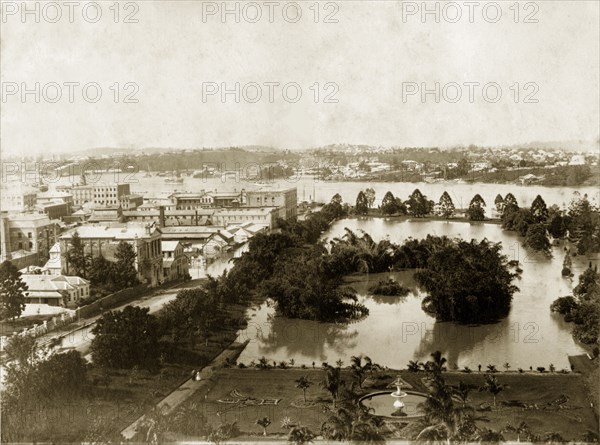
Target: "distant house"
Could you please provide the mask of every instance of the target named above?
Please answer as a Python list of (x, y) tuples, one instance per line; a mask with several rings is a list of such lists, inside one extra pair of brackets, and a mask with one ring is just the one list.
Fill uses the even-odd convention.
[(65, 307), (74, 304), (81, 299), (89, 297), (90, 291), (89, 281), (76, 276), (33, 274), (25, 274), (21, 276), (23, 281), (28, 287), (26, 298), (26, 303), (37, 304), (47, 304), (53, 306), (61, 306)]
[(585, 157), (582, 155), (573, 155), (568, 163), (569, 166), (585, 165), (586, 161), (585, 162)]
[(220, 255), (224, 252), (228, 251), (230, 247), (234, 242), (234, 236), (230, 232), (223, 230), (212, 234), (204, 244), (202, 249), (202, 253), (205, 258), (215, 258)]
[(163, 254), (163, 276), (165, 281), (171, 281), (183, 278), (189, 274), (189, 260), (187, 256), (184, 252), (184, 248), (181, 242), (177, 241), (167, 241), (163, 240), (161, 243), (161, 247)]

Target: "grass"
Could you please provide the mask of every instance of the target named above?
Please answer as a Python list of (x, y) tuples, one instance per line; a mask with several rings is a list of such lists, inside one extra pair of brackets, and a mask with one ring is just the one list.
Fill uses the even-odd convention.
[[(215, 375), (209, 392), (196, 394), (183, 405), (196, 405), (198, 411), (206, 417), (208, 423), (215, 426), (223, 422), (236, 422), (244, 439), (262, 437), (262, 428), (255, 423), (256, 419), (267, 416), (272, 422), (267, 431), (271, 439), (280, 439), (286, 436), (288, 431), (280, 425), (284, 418), (289, 417), (293, 423), (300, 423), (318, 434), (322, 422), (327, 418), (327, 408), (332, 406), (330, 395), (319, 386), (325, 373), (319, 369), (270, 369), (266, 370), (229, 368), (220, 370)], [(577, 374), (496, 373), (498, 381), (509, 386), (497, 396), (497, 406), (489, 408), (492, 403), (492, 397), (488, 392), (471, 391), (471, 404), (481, 410), (479, 414), (487, 417), (488, 421), (479, 423), (481, 427), (503, 430), (508, 422), (515, 424), (525, 421), (534, 433), (542, 436), (547, 432), (558, 432), (567, 439), (577, 439), (588, 430), (597, 431), (597, 423), (589, 403), (584, 376)], [(365, 381), (363, 394), (386, 388), (399, 375), (413, 386), (413, 390), (426, 392), (422, 380), (424, 373), (385, 370), (376, 374), (380, 377)], [(231, 391), (235, 389), (245, 395), (258, 399), (269, 398), (281, 399), (277, 405), (250, 406), (237, 406), (218, 402), (218, 400), (231, 399)], [(451, 372), (444, 373), (447, 383), (456, 384), (460, 381), (481, 387), (484, 380), (484, 373), (466, 373)], [(307, 391), (307, 399), (315, 405), (301, 408), (303, 399), (301, 390), (295, 387), (295, 380), (305, 374), (313, 383)], [(526, 409), (506, 406), (503, 401), (518, 400), (529, 405), (537, 404), (538, 409)], [(568, 400), (562, 409), (555, 405), (548, 405), (562, 395), (568, 396)], [(394, 438), (403, 439), (402, 428), (385, 428)], [(391, 420), (388, 424), (402, 427), (406, 423), (399, 420)], [(349, 383), (353, 378), (348, 370), (344, 370), (344, 379)], [(195, 438), (176, 433), (175, 438), (182, 440)], [(505, 440), (517, 439), (510, 433), (505, 433)]]
[[(228, 326), (219, 332), (210, 336), (207, 345), (203, 339), (199, 339), (192, 345), (186, 343), (180, 344), (176, 354), (162, 366), (160, 372), (104, 369), (91, 365), (88, 374), (90, 384), (86, 395), (76, 400), (68, 401), (53, 400), (46, 404), (41, 402), (27, 410), (24, 414), (14, 415), (8, 419), (3, 414), (3, 441), (14, 442), (81, 442), (95, 430), (101, 429), (100, 439), (115, 437), (126, 427), (148, 411), (168, 394), (176, 389), (190, 377), (192, 369), (200, 369), (209, 363), (236, 339), (238, 327)], [(232, 305), (227, 308), (232, 319), (243, 319), (246, 308), (244, 305)]]

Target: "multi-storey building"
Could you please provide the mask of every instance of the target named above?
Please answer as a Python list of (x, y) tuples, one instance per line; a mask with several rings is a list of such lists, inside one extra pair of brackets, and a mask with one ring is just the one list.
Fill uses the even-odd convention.
[(37, 191), (30, 187), (24, 186), (18, 185), (11, 185), (3, 186), (0, 192), (0, 208), (2, 211), (21, 212), (32, 210), (36, 202)]
[(98, 184), (94, 184), (93, 192), (94, 196), (93, 201), (95, 205), (106, 206), (112, 206), (119, 205), (121, 197), (126, 195), (130, 195), (130, 184), (126, 183), (118, 184)]
[(184, 252), (184, 248), (181, 242), (177, 241), (169, 241), (161, 240), (161, 247), (163, 254), (163, 276), (166, 281), (171, 281), (184, 278), (189, 274), (189, 260)]
[(138, 273), (138, 280), (153, 285), (159, 284), (163, 278), (163, 259), (161, 247), (161, 235), (155, 224), (148, 224), (129, 222), (127, 223), (92, 224), (83, 225), (64, 234), (60, 237), (61, 265), (63, 274), (69, 274), (72, 269), (66, 260), (65, 253), (70, 249), (70, 243), (74, 233), (78, 233), (84, 245), (85, 252), (91, 254), (92, 257), (102, 256), (110, 261), (116, 262), (115, 254), (118, 244), (122, 241), (128, 242), (132, 246), (136, 256), (135, 266)]
[(244, 205), (248, 207), (282, 207), (286, 210), (283, 213), (283, 219), (290, 220), (297, 218), (297, 190), (295, 187), (286, 189), (274, 189), (269, 187), (265, 187), (257, 190), (247, 191), (246, 194), (246, 200)]
[(22, 261), (17, 261), (17, 267), (22, 268), (33, 265), (42, 265), (49, 257), (49, 251), (57, 239), (59, 231), (57, 221), (50, 219), (46, 214), (35, 214), (31, 213), (23, 214), (8, 214), (3, 212), (0, 216), (2, 229), (0, 231), (1, 240), (0, 245), (1, 254), (0, 259), (3, 261), (7, 259), (15, 261), (21, 257)]

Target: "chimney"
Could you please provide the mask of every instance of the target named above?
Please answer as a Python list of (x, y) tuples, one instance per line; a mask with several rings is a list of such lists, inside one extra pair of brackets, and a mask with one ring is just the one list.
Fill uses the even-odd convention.
[(0, 215), (0, 262), (4, 262), (6, 260), (12, 260), (11, 250), (9, 229), (8, 218), (8, 212), (1, 212)]
[(165, 210), (164, 206), (159, 206), (159, 226), (160, 228), (164, 228), (165, 226)]

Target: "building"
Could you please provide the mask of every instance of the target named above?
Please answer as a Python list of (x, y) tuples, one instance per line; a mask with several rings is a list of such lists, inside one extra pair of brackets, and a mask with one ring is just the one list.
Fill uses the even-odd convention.
[(50, 202), (63, 202), (67, 204), (67, 211), (70, 216), (74, 203), (72, 194), (67, 192), (56, 191), (54, 192), (46, 192), (37, 194), (37, 205), (42, 204)]
[(93, 191), (93, 201), (96, 206), (119, 206), (121, 197), (131, 194), (130, 189), (130, 184), (126, 183), (119, 184), (94, 184)]
[(159, 284), (163, 278), (163, 273), (161, 243), (161, 234), (156, 224), (148, 224), (130, 222), (126, 223), (116, 223), (86, 224), (69, 231), (60, 237), (61, 267), (63, 274), (69, 274), (71, 269), (64, 255), (70, 247), (70, 242), (75, 231), (78, 233), (84, 245), (85, 252), (93, 257), (102, 256), (110, 261), (116, 261), (115, 255), (119, 242), (124, 241), (131, 244), (136, 255), (135, 267), (138, 272), (138, 279), (153, 286)]
[(213, 214), (216, 212), (211, 209), (173, 210), (166, 210), (162, 207), (158, 209), (123, 211), (123, 216), (126, 221), (151, 222), (156, 222), (161, 227), (180, 226), (203, 226), (211, 223)]
[(164, 240), (160, 242), (163, 255), (163, 277), (165, 281), (171, 281), (186, 278), (189, 274), (189, 260), (184, 251), (184, 247), (180, 241), (166, 241)]
[(58, 219), (62, 220), (70, 215), (70, 206), (67, 202), (61, 201), (45, 201), (47, 202), (38, 203), (33, 207), (40, 213), (46, 214), (50, 219)]
[(0, 192), (0, 208), (2, 211), (17, 212), (23, 212), (32, 210), (36, 202), (37, 191), (31, 187), (19, 185), (11, 185), (3, 186)]
[(208, 208), (213, 207), (214, 204), (213, 197), (208, 194), (203, 190), (198, 193), (176, 193), (169, 196), (171, 203), (171, 209), (176, 210), (191, 210)]
[(126, 195), (122, 195), (119, 199), (119, 203), (122, 210), (134, 210), (143, 205), (143, 196), (136, 194), (128, 194)]
[(224, 230), (220, 230), (215, 233), (211, 234), (207, 240), (202, 247), (202, 254), (205, 258), (210, 259), (216, 258), (222, 254), (222, 253), (227, 252), (234, 243), (234, 235)]
[(9, 214), (2, 212), (0, 219), (1, 228), (0, 233), (2, 239), (0, 243), (0, 257), (1, 261), (9, 259), (14, 261), (18, 258), (22, 259), (17, 264), (17, 268), (22, 268), (32, 265), (42, 265), (49, 257), (49, 251), (51, 247), (57, 240), (59, 231), (59, 227), (56, 220), (51, 220), (48, 215), (28, 213)]
[(33, 304), (45, 304), (53, 306), (68, 306), (73, 305), (82, 298), (88, 298), (90, 294), (90, 282), (77, 276), (54, 275), (38, 274), (23, 274), (21, 277), (23, 281), (28, 287), (26, 298), (26, 303)]
[(221, 226), (225, 226), (233, 224), (241, 224), (249, 222), (252, 222), (268, 226), (270, 229), (275, 227), (276, 219), (281, 218), (285, 219), (286, 211), (285, 207), (241, 207), (239, 208), (216, 209), (212, 217), (212, 224)]
[(72, 201), (74, 206), (80, 207), (87, 203), (91, 203), (94, 202), (94, 185), (76, 185), (74, 186), (58, 186), (56, 187), (58, 191), (62, 191), (68, 193), (72, 195)]
[(73, 200), (73, 205), (80, 207), (87, 203), (92, 203), (97, 206), (116, 206), (120, 205), (120, 199), (124, 196), (131, 195), (130, 188), (130, 184), (126, 183), (96, 183), (92, 184), (88, 184), (68, 186), (58, 186), (56, 190), (72, 194)]
[(118, 206), (112, 206), (96, 207), (92, 209), (92, 213), (87, 222), (123, 222), (123, 216), (122, 212), (121, 207), (117, 205)]
[(247, 191), (245, 205), (247, 207), (280, 207), (284, 208), (283, 219), (290, 220), (296, 219), (297, 215), (297, 190), (295, 187), (286, 189), (274, 189), (267, 187), (252, 191)]

